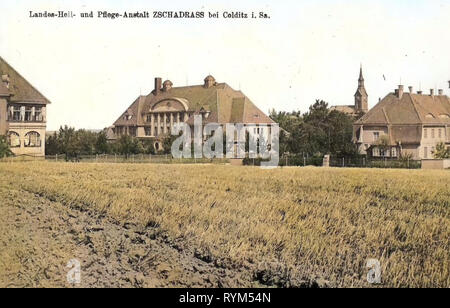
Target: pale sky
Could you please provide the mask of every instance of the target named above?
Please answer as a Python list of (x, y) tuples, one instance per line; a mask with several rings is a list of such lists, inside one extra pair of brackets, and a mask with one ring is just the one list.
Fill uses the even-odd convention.
[[(360, 64), (363, 63), (370, 108), (400, 83), (429, 92), (429, 88), (443, 88), (447, 94), (450, 77), (450, 0), (402, 0), (380, 1), (345, 0), (291, 1), (246, 0), (232, 1), (100, 1), (0, 0), (0, 55), (12, 65), (52, 102), (48, 109), (48, 130), (54, 130), (65, 124), (79, 128), (100, 129), (111, 125), (140, 94), (147, 94), (153, 89), (154, 77), (169, 79), (177, 86), (201, 84), (205, 76), (212, 74), (216, 79), (244, 92), (259, 107), (266, 112), (271, 108), (288, 111), (297, 110), (305, 111), (317, 99), (323, 99), (332, 105), (353, 104)], [(32, 19), (28, 17), (30, 11), (72, 10), (76, 13), (103, 10), (118, 12), (138, 10), (215, 11), (267, 12), (272, 19), (230, 20), (201, 20), (147, 19), (143, 20), (69, 19)]]

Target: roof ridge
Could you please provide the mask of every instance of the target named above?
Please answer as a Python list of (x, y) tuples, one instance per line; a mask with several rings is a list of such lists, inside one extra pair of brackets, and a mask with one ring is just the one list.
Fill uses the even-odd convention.
[(383, 105), (382, 110), (384, 115), (386, 119), (388, 125), (392, 124), (391, 123), (389, 118), (386, 112), (386, 110), (384, 106)]
[(414, 109), (418, 117), (419, 121), (423, 123), (424, 122), (418, 111), (416, 104), (416, 102), (413, 96), (412, 94), (411, 96), (411, 92), (409, 95)]
[(43, 97), (47, 104), (51, 104), (50, 100), (47, 98), (37, 89), (23, 76), (12, 66), (3, 58), (0, 55), (0, 61), (2, 61), (15, 73), (21, 78), (34, 90), (41, 96)]

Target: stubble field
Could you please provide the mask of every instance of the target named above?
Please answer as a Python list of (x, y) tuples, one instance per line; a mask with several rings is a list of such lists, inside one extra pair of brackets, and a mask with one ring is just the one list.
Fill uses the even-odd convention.
[(382, 287), (450, 287), (449, 269), (450, 213), (450, 171), (298, 168), (264, 170), (254, 167), (237, 167), (221, 165), (91, 164), (29, 162), (29, 163), (0, 163), (0, 286), (67, 286), (65, 265), (70, 258), (78, 258), (82, 264), (83, 282), (80, 286), (257, 287), (367, 287), (367, 259), (379, 259), (381, 266)]

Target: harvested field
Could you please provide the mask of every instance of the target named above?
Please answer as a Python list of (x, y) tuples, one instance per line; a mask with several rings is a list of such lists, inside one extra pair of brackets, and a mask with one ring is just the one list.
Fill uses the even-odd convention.
[(77, 257), (82, 263), (82, 286), (122, 286), (203, 287), (207, 286), (246, 287), (250, 286), (293, 287), (327, 286), (332, 287), (368, 287), (366, 259), (379, 259), (381, 267), (383, 287), (449, 287), (450, 193), (450, 171), (296, 168), (264, 170), (258, 168), (215, 165), (80, 164), (35, 162), (21, 163), (0, 163), (0, 212), (1, 216), (0, 253), (0, 286), (66, 286), (67, 260)]

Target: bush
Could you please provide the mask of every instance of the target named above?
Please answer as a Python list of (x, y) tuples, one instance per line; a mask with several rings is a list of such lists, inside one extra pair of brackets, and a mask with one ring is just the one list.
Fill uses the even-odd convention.
[(4, 136), (0, 136), (0, 158), (9, 157), (9, 156), (13, 156), (13, 154), (10, 149), (7, 140), (8, 139)]

